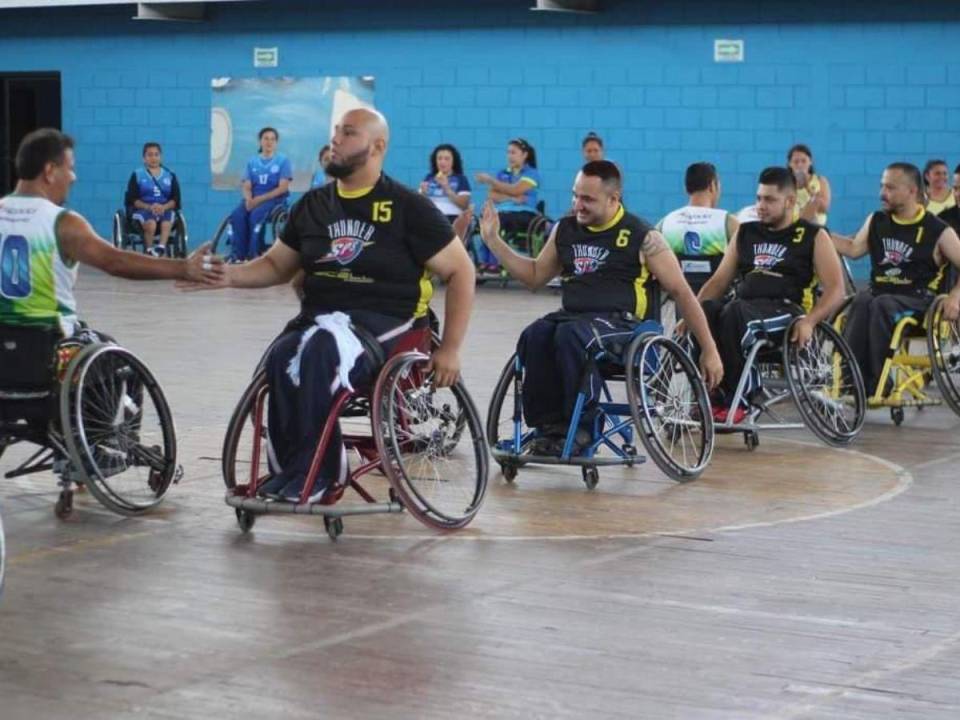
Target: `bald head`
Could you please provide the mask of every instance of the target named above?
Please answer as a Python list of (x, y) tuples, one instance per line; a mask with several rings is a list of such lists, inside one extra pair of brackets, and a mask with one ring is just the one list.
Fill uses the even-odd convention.
[(379, 112), (371, 108), (356, 108), (343, 114), (336, 125), (331, 140), (331, 157), (326, 169), (327, 174), (342, 180), (358, 177), (378, 177), (382, 168), (389, 138), (389, 128), (385, 117)]

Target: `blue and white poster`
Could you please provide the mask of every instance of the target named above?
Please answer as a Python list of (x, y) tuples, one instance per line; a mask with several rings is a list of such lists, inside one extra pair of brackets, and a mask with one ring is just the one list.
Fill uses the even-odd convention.
[(275, 127), (279, 134), (278, 152), (290, 159), (294, 177), (290, 190), (303, 191), (309, 188), (311, 178), (318, 167), (318, 155), (321, 148), (328, 143), (335, 123), (343, 113), (355, 107), (374, 107), (374, 79), (369, 76), (357, 77), (271, 78), (216, 78), (212, 80), (211, 125), (211, 167), (213, 188), (234, 191), (240, 187), (242, 174), (248, 160), (258, 153), (258, 133), (262, 127)]

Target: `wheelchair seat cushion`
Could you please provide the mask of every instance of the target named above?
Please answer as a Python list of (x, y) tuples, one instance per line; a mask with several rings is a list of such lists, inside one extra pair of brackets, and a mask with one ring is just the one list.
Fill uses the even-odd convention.
[(55, 366), (57, 346), (61, 339), (61, 334), (57, 328), (42, 326), (22, 326), (2, 325), (0, 329), (0, 392), (49, 392), (55, 384)]

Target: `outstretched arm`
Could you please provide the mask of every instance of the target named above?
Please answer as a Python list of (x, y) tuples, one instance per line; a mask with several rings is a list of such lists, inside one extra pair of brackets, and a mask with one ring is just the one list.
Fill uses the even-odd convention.
[(842, 235), (838, 233), (831, 232), (830, 236), (836, 248), (837, 252), (846, 257), (857, 258), (861, 257), (868, 252), (868, 236), (871, 218), (869, 216), (858, 231), (855, 236), (851, 237)]
[(561, 266), (555, 240), (559, 223), (555, 225), (546, 243), (537, 258), (526, 257), (513, 250), (500, 236), (500, 223), (498, 214), (492, 202), (488, 199), (484, 206), (480, 224), (482, 240), (512, 276), (531, 289), (536, 289), (544, 286), (561, 272)]
[(440, 387), (452, 385), (457, 381), (460, 373), (460, 350), (465, 338), (473, 303), (475, 288), (475, 275), (473, 266), (461, 241), (456, 237), (426, 262), (426, 269), (435, 274), (446, 284), (445, 313), (440, 347), (434, 351), (431, 360), (431, 368), (434, 372), (436, 382)]

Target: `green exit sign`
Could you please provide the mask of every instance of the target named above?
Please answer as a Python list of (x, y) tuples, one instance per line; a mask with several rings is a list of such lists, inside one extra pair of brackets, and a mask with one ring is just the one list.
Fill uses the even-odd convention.
[(744, 44), (743, 40), (737, 39), (715, 39), (714, 44), (714, 62), (744, 62)]
[(254, 47), (254, 67), (261, 68), (273, 68), (278, 67), (279, 55), (279, 51), (277, 47), (269, 48)]

